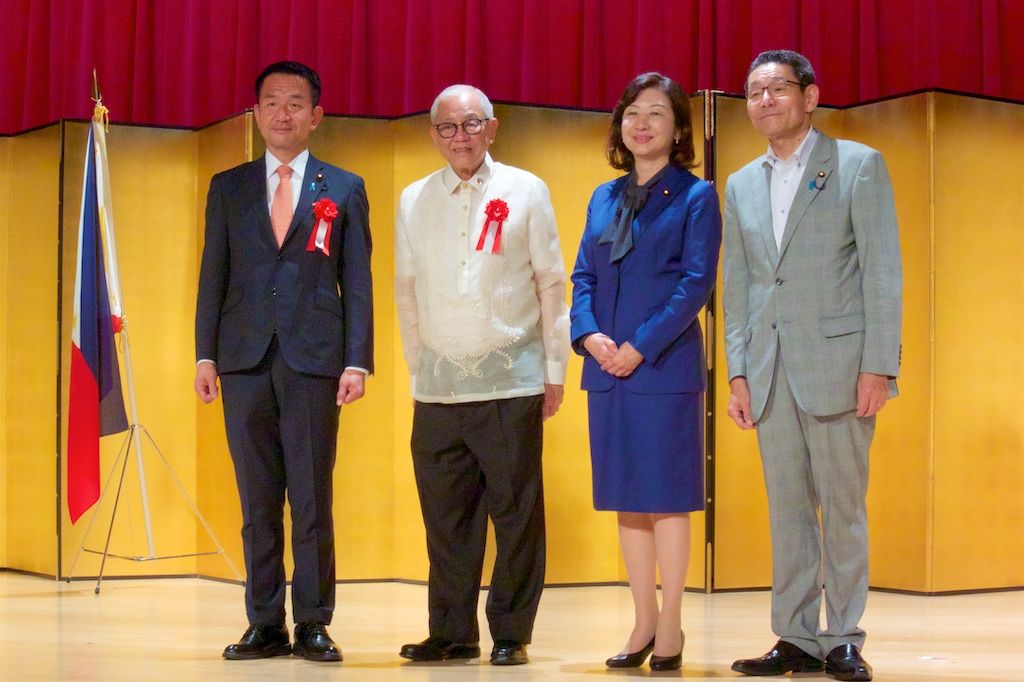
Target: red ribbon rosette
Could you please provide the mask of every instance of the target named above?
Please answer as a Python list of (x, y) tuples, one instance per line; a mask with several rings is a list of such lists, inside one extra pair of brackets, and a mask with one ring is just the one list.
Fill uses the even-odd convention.
[(330, 255), (329, 248), (333, 220), (339, 216), (338, 207), (332, 199), (325, 197), (316, 201), (313, 205), (315, 220), (306, 249), (307, 253), (318, 249), (328, 256)]
[(500, 247), (502, 227), (509, 214), (509, 208), (506, 202), (500, 199), (492, 199), (485, 208), (485, 222), (476, 247), (476, 251), (488, 251), (495, 254), (500, 253)]

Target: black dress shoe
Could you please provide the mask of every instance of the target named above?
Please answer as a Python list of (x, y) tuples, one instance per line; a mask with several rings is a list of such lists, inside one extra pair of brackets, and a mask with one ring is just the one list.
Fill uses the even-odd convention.
[(490, 661), (492, 665), (519, 665), (529, 663), (525, 645), (515, 640), (508, 640), (500, 639), (495, 641), (491, 652)]
[(824, 662), (802, 650), (797, 646), (780, 639), (773, 648), (762, 657), (750, 659), (741, 659), (734, 662), (730, 669), (734, 671), (753, 676), (765, 676), (782, 675), (788, 672), (800, 673), (805, 672), (820, 672), (824, 670)]
[(679, 653), (671, 656), (664, 656), (652, 655), (649, 666), (652, 671), (663, 671), (678, 670), (681, 666), (681, 658), (683, 647), (685, 643), (685, 637), (684, 632), (680, 631), (681, 644)]
[(825, 658), (825, 672), (836, 679), (846, 681), (872, 681), (872, 668), (863, 658), (855, 644), (845, 644), (834, 648)]
[(223, 652), (223, 658), (231, 660), (248, 660), (290, 655), (292, 650), (289, 640), (289, 635), (286, 625), (252, 625), (248, 628), (239, 641), (226, 647)]
[(326, 625), (321, 623), (308, 622), (296, 624), (294, 642), (292, 649), (294, 655), (299, 656), (307, 660), (321, 662), (338, 662), (343, 660), (342, 652), (331, 638), (326, 629)]
[(465, 660), (467, 662), (478, 661), (482, 652), (477, 643), (468, 644), (453, 642), (445, 638), (436, 636), (431, 636), (419, 643), (403, 645), (399, 654), (403, 658), (415, 661)]
[(648, 644), (636, 652), (628, 653), (621, 653), (606, 659), (606, 666), (610, 668), (631, 668), (641, 666), (653, 650), (655, 641), (653, 637)]

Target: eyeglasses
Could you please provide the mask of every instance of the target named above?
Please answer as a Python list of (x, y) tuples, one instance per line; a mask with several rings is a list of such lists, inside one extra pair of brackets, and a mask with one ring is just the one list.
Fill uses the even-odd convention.
[(490, 119), (488, 118), (470, 118), (459, 124), (448, 122), (441, 123), (433, 126), (441, 138), (448, 139), (452, 138), (456, 135), (459, 128), (469, 135), (476, 135), (480, 133)]
[(746, 99), (748, 103), (755, 104), (761, 101), (766, 91), (773, 99), (785, 96), (787, 93), (789, 85), (801, 85), (796, 81), (780, 79), (770, 83), (766, 86), (760, 85), (755, 86), (746, 90)]

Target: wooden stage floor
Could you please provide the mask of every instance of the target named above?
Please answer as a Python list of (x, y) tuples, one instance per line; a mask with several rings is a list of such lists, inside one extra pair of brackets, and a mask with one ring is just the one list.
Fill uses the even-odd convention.
[[(476, 665), (413, 664), (396, 656), (401, 644), (426, 637), (426, 587), (393, 583), (339, 584), (338, 606), (330, 632), (344, 650), (343, 664), (317, 664), (290, 657), (232, 663), (221, 658), (222, 647), (238, 638), (246, 627), (241, 586), (199, 579), (108, 580), (99, 596), (94, 595), (92, 582), (59, 583), (42, 578), (0, 571), (0, 680), (14, 682), (45, 680), (217, 682), (228, 680), (287, 682), (325, 680), (435, 682), (470, 680), (590, 680), (600, 677), (680, 677), (689, 681), (743, 678), (730, 670), (732, 660), (761, 654), (775, 642), (769, 626), (769, 595), (765, 592), (685, 595), (683, 620), (687, 636), (683, 671), (653, 674), (647, 667), (622, 671), (607, 671), (603, 659), (619, 650), (631, 626), (632, 608), (627, 587), (584, 587), (548, 588), (543, 595), (528, 666), (493, 667), (485, 663), (491, 640), (484, 634), (484, 662)], [(872, 592), (862, 624), (869, 633), (864, 655), (875, 668), (875, 680), (926, 682), (946, 680), (997, 681), (1024, 680), (1024, 591), (953, 596), (925, 597)], [(800, 680), (829, 679), (823, 675), (799, 675)], [(482, 631), (487, 631), (481, 608)]]

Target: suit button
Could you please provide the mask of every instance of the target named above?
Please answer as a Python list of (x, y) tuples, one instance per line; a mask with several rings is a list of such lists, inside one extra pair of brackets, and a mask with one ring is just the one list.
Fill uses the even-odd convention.
[(777, 323), (775, 322), (774, 321), (771, 325), (771, 327), (773, 330), (777, 329)]
[[(277, 287), (273, 288), (272, 293), (273, 296), (276, 296), (276, 288)], [(774, 325), (773, 326), (774, 328)]]
[(775, 284), (779, 286), (781, 286), (782, 285), (784, 280), (780, 278), (778, 278), (775, 280)]

